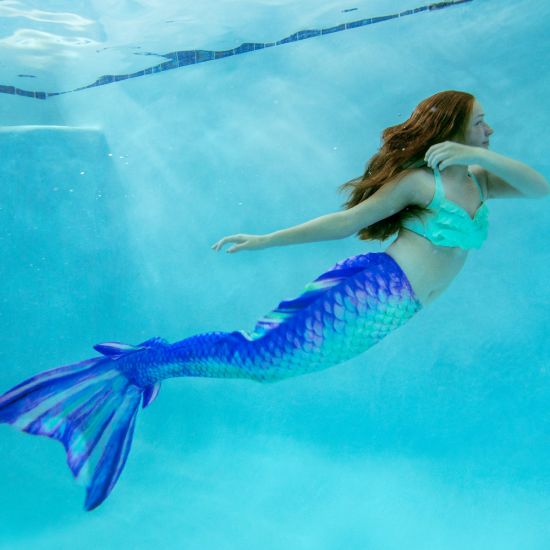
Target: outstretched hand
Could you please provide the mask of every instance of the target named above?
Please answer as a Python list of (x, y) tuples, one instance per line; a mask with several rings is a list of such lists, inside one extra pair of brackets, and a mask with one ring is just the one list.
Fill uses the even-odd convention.
[(266, 243), (265, 236), (244, 234), (238, 234), (229, 236), (223, 238), (210, 247), (216, 251), (221, 250), (226, 243), (236, 243), (225, 252), (232, 253), (242, 250), (257, 250), (265, 247)]
[(455, 142), (450, 141), (446, 141), (432, 146), (426, 151), (425, 160), (428, 166), (433, 170), (436, 166), (440, 171), (452, 165), (461, 165), (466, 166), (479, 163), (480, 154), (483, 150), (478, 147), (469, 146)]

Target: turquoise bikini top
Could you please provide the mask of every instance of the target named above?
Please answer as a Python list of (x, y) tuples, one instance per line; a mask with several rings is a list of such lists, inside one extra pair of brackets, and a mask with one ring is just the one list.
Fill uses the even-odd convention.
[(445, 198), (445, 194), (443, 189), (439, 170), (435, 168), (434, 172), (435, 190), (433, 198), (426, 208), (430, 211), (420, 218), (416, 217), (403, 221), (402, 227), (421, 235), (436, 245), (450, 247), (459, 247), (465, 249), (480, 248), (488, 233), (488, 209), (484, 201), (481, 187), (476, 177), (471, 172), (467, 173), (476, 183), (480, 191), (481, 203), (473, 218), (459, 205)]

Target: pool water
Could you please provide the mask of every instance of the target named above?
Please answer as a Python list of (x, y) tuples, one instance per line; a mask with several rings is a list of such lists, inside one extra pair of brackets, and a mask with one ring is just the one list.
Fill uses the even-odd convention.
[[(421, 0), (298, 2), (112, 2), (93, 0), (86, 2), (0, 1), (0, 330), (0, 393), (40, 371), (93, 356), (92, 344), (105, 341), (137, 343), (155, 335), (174, 341), (205, 330), (251, 330), (256, 320), (342, 258), (388, 245), (350, 239), (230, 255), (211, 252), (210, 245), (226, 234), (270, 232), (339, 209), (344, 199), (335, 188), (360, 173), (379, 143), (381, 129), (405, 120), (419, 100), (445, 88), (469, 91), (478, 97), (493, 128), (492, 149), (528, 163), (550, 178), (546, 135), (550, 4), (535, 0), (474, 0), (430, 7)], [(132, 449), (119, 483), (102, 506), (90, 513), (83, 512), (84, 489), (72, 480), (61, 444), (0, 425), (0, 550), (127, 548), (310, 550), (550, 549), (550, 343), (548, 337), (550, 294), (546, 273), (550, 261), (548, 201), (517, 200), (490, 201), (490, 234), (482, 250), (472, 252), (463, 271), (443, 296), (367, 353), (336, 368), (270, 385), (234, 380), (184, 378), (165, 381), (156, 402), (139, 413)], [(296, 36), (301, 30), (332, 30)], [(264, 45), (237, 51), (242, 44)]]

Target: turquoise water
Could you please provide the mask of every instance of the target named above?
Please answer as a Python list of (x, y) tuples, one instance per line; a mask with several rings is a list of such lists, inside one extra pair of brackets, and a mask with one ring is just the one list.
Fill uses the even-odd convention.
[[(0, 272), (0, 392), (39, 371), (94, 355), (91, 345), (108, 339), (136, 343), (157, 334), (173, 341), (206, 330), (251, 329), (257, 319), (343, 257), (383, 247), (353, 239), (233, 255), (214, 254), (209, 246), (226, 233), (273, 231), (337, 209), (344, 198), (334, 192), (339, 184), (360, 173), (379, 142), (380, 129), (405, 119), (420, 99), (442, 89), (464, 89), (478, 96), (495, 131), (491, 148), (529, 163), (550, 177), (546, 135), (550, 6), (542, 1), (475, 0), (458, 5), (40, 100), (0, 93), (0, 248), (3, 260)], [(234, 380), (179, 379), (165, 382), (154, 405), (139, 413), (132, 451), (120, 480), (106, 503), (91, 513), (82, 512), (84, 489), (73, 482), (60, 444), (0, 425), (0, 549), (126, 548), (209, 549), (515, 549), (543, 550), (550, 547), (550, 379), (548, 329), (550, 297), (545, 272), (549, 264), (547, 199), (490, 202), (490, 237), (482, 249), (472, 253), (462, 273), (441, 298), (365, 355), (333, 369), (267, 386)], [(422, 6), (413, 0), (343, 3), (232, 2), (170, 7), (154, 2), (120, 2), (116, 8), (98, 0), (77, 8), (69, 2), (0, 2), (0, 84), (26, 90), (60, 92), (86, 86), (105, 74), (129, 74), (165, 60), (133, 53), (233, 49), (243, 42), (270, 43), (303, 29), (318, 29)]]

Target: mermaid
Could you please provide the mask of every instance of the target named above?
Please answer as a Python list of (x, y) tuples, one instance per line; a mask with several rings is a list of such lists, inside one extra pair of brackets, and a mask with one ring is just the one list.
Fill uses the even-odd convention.
[(130, 449), (138, 409), (149, 405), (157, 397), (163, 379), (181, 376), (252, 379), (258, 382), (274, 382), (334, 366), (362, 353), (402, 325), (441, 293), (461, 270), (470, 249), (479, 248), (488, 235), (488, 198), (543, 197), (550, 193), (550, 185), (542, 175), (525, 164), (489, 150), (489, 139), (493, 132), (476, 97), (464, 92), (445, 90), (422, 101), (405, 122), (383, 130), (381, 147), (367, 164), (363, 175), (340, 186), (350, 194), (342, 210), (266, 235), (237, 234), (224, 237), (212, 246), (215, 252), (226, 248), (228, 253), (309, 242), (344, 238), (358, 233), (359, 238), (381, 240), (397, 235), (385, 252), (361, 254), (342, 260), (305, 287), (303, 293), (295, 299), (282, 301), (274, 310), (258, 320), (252, 331), (212, 332), (194, 335), (172, 344), (155, 337), (135, 346), (110, 341), (94, 346), (99, 355), (90, 359), (37, 374), (0, 396), (0, 422), (8, 423), (28, 433), (47, 436), (63, 443), (71, 472), (86, 488), (85, 510), (93, 509), (102, 503), (114, 487), (122, 471)]

